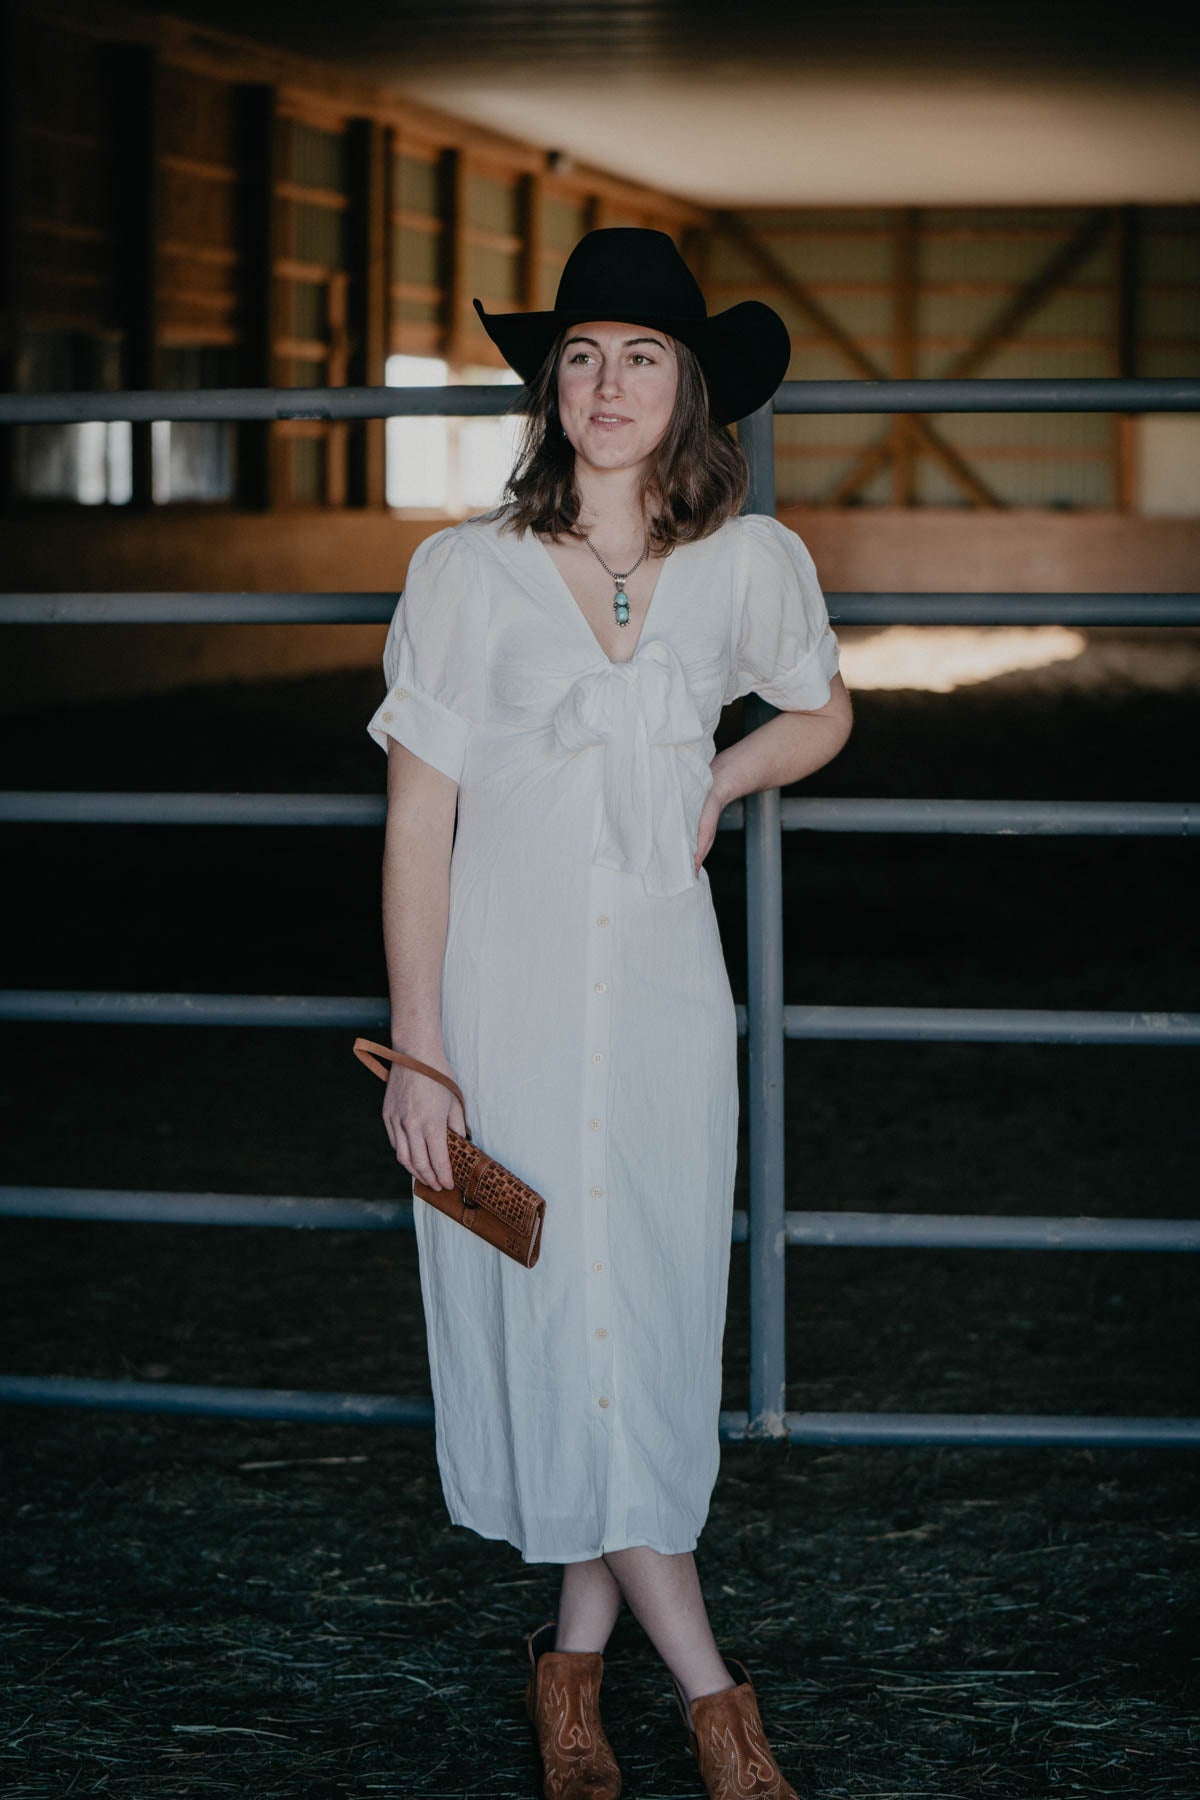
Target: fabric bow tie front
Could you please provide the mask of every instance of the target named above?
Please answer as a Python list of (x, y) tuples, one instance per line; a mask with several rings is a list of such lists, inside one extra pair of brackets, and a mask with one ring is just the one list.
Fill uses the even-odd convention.
[(597, 864), (641, 874), (648, 893), (667, 897), (696, 883), (694, 857), (700, 812), (714, 778), (700, 747), (706, 734), (688, 687), (683, 666), (669, 645), (657, 639), (641, 646), (630, 661), (614, 662), (579, 679), (566, 691), (553, 716), (555, 743), (567, 753), (602, 745), (604, 756), (601, 816), (592, 857)]

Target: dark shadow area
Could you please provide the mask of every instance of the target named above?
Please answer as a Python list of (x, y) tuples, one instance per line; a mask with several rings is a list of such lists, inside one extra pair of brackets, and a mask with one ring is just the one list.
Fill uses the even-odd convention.
[[(446, 1524), (431, 1433), (12, 1408), (4, 1412), (2, 1675), (9, 1702), (0, 1780), (13, 1800), (102, 1792), (111, 1796), (524, 1795), (537, 1789), (522, 1700), (525, 1633), (554, 1613), (558, 1571)], [(806, 1795), (1026, 1798), (1051, 1793), (1181, 1800), (1200, 1791), (1195, 1721), (1197, 1464), (1194, 1453), (728, 1445), (698, 1559), (720, 1644), (749, 1665), (781, 1765)], [(792, 1002), (1195, 1010), (1200, 1004), (1194, 937), (1196, 848), (1189, 840), (833, 836), (794, 831), (785, 837), (786, 998)], [(1195, 1053), (1177, 1048), (794, 1043), (787, 1045), (789, 1205), (804, 1208), (1179, 1217), (1195, 1214)], [(1200, 1363), (1193, 1262), (1154, 1254), (793, 1249), (789, 1257), (789, 1399), (794, 1409), (1193, 1414)], [(9, 1371), (416, 1394), (428, 1390), (424, 1330), (412, 1236), (0, 1220), (1, 1365)], [(377, 829), (12, 827), (4, 986), (384, 996)], [(37, 1024), (7, 1026), (6, 1182), (389, 1198), (405, 1190), (347, 1031)], [(1195, 787), (1194, 693), (1053, 680), (1046, 671), (942, 695), (861, 693), (851, 745), (804, 793), (1186, 801)], [(369, 671), (252, 687), (236, 684), (0, 722), (9, 786), (383, 792), (383, 758), (364, 733), (379, 683)], [(621, 1615), (605, 1668), (606, 1718), (632, 1800), (700, 1793), (663, 1669), (629, 1613)], [(708, 861), (736, 997), (745, 996), (741, 834), (722, 830)], [(724, 1404), (746, 1406), (746, 1249), (733, 1247)]]

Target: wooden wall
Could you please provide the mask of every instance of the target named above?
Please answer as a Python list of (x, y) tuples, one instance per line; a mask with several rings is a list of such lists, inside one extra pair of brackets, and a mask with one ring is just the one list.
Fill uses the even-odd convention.
[[(489, 308), (550, 306), (566, 253), (594, 225), (628, 223), (662, 228), (684, 245), (703, 210), (584, 166), (560, 172), (545, 152), (273, 51), (131, 8), (17, 2), (4, 16), (6, 194), (0, 339), (6, 384), (16, 389), (381, 385), (389, 352), (444, 356), (453, 365), (505, 366), (469, 304), (477, 292)], [(82, 496), (70, 476), (86, 428), (37, 427), (3, 433), (2, 502), (10, 513), (56, 501), (145, 506), (181, 498), (255, 509), (384, 505), (384, 423), (289, 422), (171, 427), (170, 458), (148, 424), (133, 427), (131, 451), (116, 432), (101, 494)]]
[[(792, 333), (790, 377), (1188, 375), (1200, 369), (1200, 207), (838, 209), (701, 207), (430, 109), (288, 53), (106, 0), (15, 0), (1, 16), (3, 181), (0, 185), (0, 378), (18, 390), (382, 384), (389, 355), (439, 356), (451, 374), (505, 367), (469, 303), (477, 293), (489, 309), (550, 307), (568, 251), (593, 226), (637, 223), (670, 232), (702, 282), (711, 312), (755, 296), (778, 308)], [(0, 522), (8, 589), (402, 587), (409, 550), (443, 518), (387, 504), (384, 421), (37, 426), (0, 432)], [(1154, 422), (1097, 415), (778, 418), (778, 510), (822, 547), (826, 585), (895, 588), (976, 586), (959, 571), (987, 569), (985, 585), (1089, 587), (1101, 544), (1110, 587), (1196, 586), (1200, 450), (1186, 435), (1169, 453), (1198, 459), (1192, 520), (1140, 520), (1146, 497), (1138, 443)], [(214, 632), (202, 650), (163, 631), (148, 637), (122, 687), (118, 656), (89, 658), (107, 691), (376, 660), (373, 634), (307, 629), (275, 644), (256, 633)], [(27, 630), (0, 680), (0, 707), (35, 705), (70, 686), (62, 632)]]
[[(793, 335), (792, 379), (993, 378), (1071, 379), (1122, 376), (1194, 376), (1200, 372), (1200, 206), (1091, 208), (743, 209), (714, 216), (705, 283), (710, 309), (755, 296), (781, 308)], [(1063, 413), (1056, 415), (945, 415), (935, 419), (788, 416), (777, 421), (778, 492), (787, 503), (817, 505), (1101, 508), (1136, 509), (1138, 430), (1128, 417)]]

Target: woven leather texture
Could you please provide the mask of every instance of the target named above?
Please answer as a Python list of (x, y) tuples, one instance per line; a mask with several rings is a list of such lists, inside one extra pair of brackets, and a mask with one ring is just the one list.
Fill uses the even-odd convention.
[[(448, 1128), (448, 1145), (452, 1169), (457, 1187), (523, 1232), (530, 1230), (540, 1203), (540, 1196), (510, 1171), (474, 1144)], [(468, 1187), (472, 1172), (476, 1171), (474, 1188)]]
[(464, 1136), (447, 1127), (447, 1144), (455, 1187), (449, 1190), (432, 1189), (414, 1178), (414, 1193), (528, 1268), (534, 1266), (540, 1253), (545, 1204), (543, 1197)]
[[(451, 1189), (432, 1188), (413, 1176), (415, 1195), (530, 1269), (537, 1263), (546, 1204), (542, 1196), (471, 1140), (447, 1126), (447, 1145), (454, 1185)], [(354, 1054), (386, 1083), (388, 1074), (385, 1064), (389, 1061), (416, 1068), (453, 1091), (466, 1111), (461, 1091), (451, 1077), (403, 1052), (361, 1037), (354, 1039)]]

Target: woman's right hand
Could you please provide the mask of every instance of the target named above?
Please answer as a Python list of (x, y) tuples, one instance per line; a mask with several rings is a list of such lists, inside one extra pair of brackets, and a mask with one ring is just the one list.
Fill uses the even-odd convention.
[[(403, 1064), (392, 1063), (383, 1102), (383, 1121), (399, 1163), (424, 1184), (437, 1189), (451, 1189), (455, 1185), (447, 1143), (447, 1127), (465, 1136), (466, 1122), (459, 1099), (440, 1083)], [(429, 1064), (452, 1076), (453, 1073), (442, 1060), (428, 1057)]]

